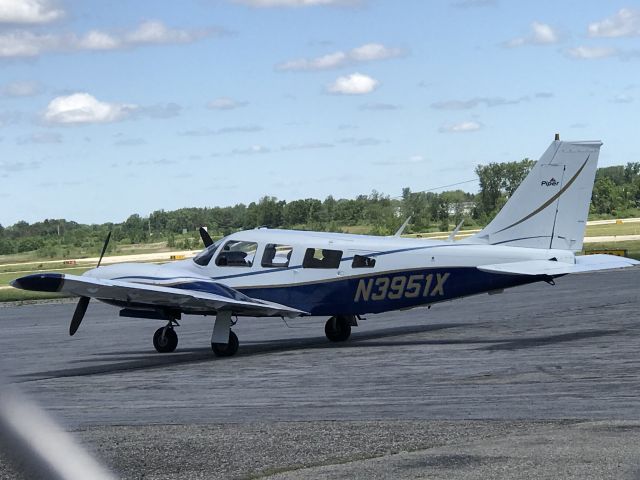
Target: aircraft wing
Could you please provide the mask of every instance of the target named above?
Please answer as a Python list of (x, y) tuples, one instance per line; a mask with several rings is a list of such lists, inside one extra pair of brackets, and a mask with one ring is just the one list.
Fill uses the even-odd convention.
[(478, 266), (477, 268), (482, 271), (494, 273), (522, 275), (529, 275), (533, 276), (538, 275), (555, 276), (576, 273), (629, 267), (640, 264), (638, 261), (624, 257), (609, 255), (600, 254), (596, 255), (575, 256), (577, 263), (573, 264), (552, 260), (535, 260), (505, 263)]
[(122, 302), (136, 306), (178, 309), (187, 313), (214, 313), (220, 310), (229, 310), (238, 315), (257, 316), (279, 316), (294, 317), (305, 314), (306, 312), (280, 304), (251, 298), (225, 285), (211, 282), (219, 293), (211, 293), (199, 291), (129, 282), (55, 273), (32, 274), (15, 280), (10, 284), (17, 288), (28, 290), (65, 293), (77, 296), (95, 298), (101, 300)]

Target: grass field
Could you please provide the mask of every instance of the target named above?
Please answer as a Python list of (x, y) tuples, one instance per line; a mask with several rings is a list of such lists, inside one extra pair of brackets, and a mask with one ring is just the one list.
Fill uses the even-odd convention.
[(586, 236), (597, 236), (620, 235), (640, 235), (640, 221), (635, 223), (610, 224), (600, 225), (588, 225), (586, 229)]
[(640, 241), (624, 241), (622, 242), (592, 243), (586, 244), (586, 250), (599, 250), (604, 249), (623, 250), (627, 250), (627, 255), (629, 258), (633, 258), (640, 261)]
[(64, 273), (74, 275), (80, 275), (91, 268), (81, 267), (79, 268), (54, 268), (43, 270), (35, 270), (16, 272), (10, 272), (0, 273), (0, 286), (8, 285), (10, 281), (14, 279), (22, 276), (46, 271), (50, 272), (52, 271)]

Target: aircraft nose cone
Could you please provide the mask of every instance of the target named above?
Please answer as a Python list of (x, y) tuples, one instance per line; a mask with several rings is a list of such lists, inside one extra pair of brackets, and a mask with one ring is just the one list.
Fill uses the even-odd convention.
[(13, 280), (10, 284), (12, 287), (25, 290), (49, 292), (56, 292), (60, 290), (64, 281), (64, 274), (46, 273), (44, 274), (35, 274), (29, 275)]

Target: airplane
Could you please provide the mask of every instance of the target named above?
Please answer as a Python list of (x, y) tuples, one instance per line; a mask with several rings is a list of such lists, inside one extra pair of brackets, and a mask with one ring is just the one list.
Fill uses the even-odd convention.
[(231, 328), (239, 317), (285, 317), (314, 316), (329, 317), (325, 325), (325, 336), (332, 342), (346, 342), (362, 315), (421, 307), (481, 293), (499, 293), (508, 288), (541, 281), (554, 285), (554, 279), (568, 274), (634, 266), (640, 261), (609, 255), (576, 255), (581, 249), (601, 143), (597, 141), (561, 142), (558, 135), (493, 220), (479, 232), (465, 239), (431, 240), (396, 236), (387, 237), (261, 228), (233, 233), (214, 242), (204, 228), (199, 230), (206, 247), (193, 258), (159, 265), (128, 263), (100, 266), (109, 238), (105, 242), (98, 266), (80, 276), (57, 273), (32, 274), (13, 280), (12, 286), (27, 290), (63, 293), (80, 297), (70, 325), (70, 335), (74, 335), (81, 323), (91, 298), (116, 306), (123, 317), (157, 319), (167, 323), (153, 335), (154, 348), (161, 353), (173, 352), (179, 343), (175, 329), (182, 314), (215, 316), (211, 339), (212, 350), (218, 356), (232, 356), (238, 351), (239, 340)]

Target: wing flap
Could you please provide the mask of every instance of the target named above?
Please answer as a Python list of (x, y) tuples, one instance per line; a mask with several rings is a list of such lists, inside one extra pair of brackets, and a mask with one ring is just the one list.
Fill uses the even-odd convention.
[(638, 261), (624, 257), (599, 254), (601, 255), (594, 255), (576, 256), (576, 263), (572, 264), (553, 260), (535, 260), (495, 264), (478, 266), (479, 270), (492, 273), (520, 275), (528, 275), (532, 276), (539, 275), (553, 276), (592, 271), (613, 269), (629, 267), (640, 264)]
[(214, 313), (220, 310), (230, 310), (235, 314), (253, 316), (281, 316), (294, 317), (307, 313), (300, 310), (283, 305), (251, 298), (226, 286), (222, 291), (229, 292), (229, 296), (205, 292), (116, 280), (100, 279), (91, 277), (51, 273), (28, 275), (11, 282), (14, 287), (28, 290), (56, 292), (105, 300), (167, 308), (174, 308), (191, 312)]

